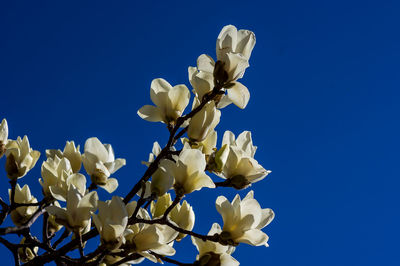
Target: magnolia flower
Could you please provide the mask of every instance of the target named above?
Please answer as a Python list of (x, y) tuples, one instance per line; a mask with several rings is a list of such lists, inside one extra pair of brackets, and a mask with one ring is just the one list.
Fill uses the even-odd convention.
[(74, 186), (75, 185), (70, 185), (68, 189), (67, 199), (67, 204), (66, 209), (55, 206), (50, 206), (46, 207), (46, 211), (50, 214), (56, 216), (56, 222), (65, 226), (70, 230), (76, 233), (80, 233), (89, 225), (90, 227), (90, 221), (91, 213), (95, 211), (97, 207), (98, 196), (96, 191), (93, 191), (83, 196)]
[[(11, 218), (14, 224), (18, 226), (24, 225), (31, 217), (36, 211), (38, 208), (38, 206), (23, 206), (15, 209), (16, 210), (11, 211)], [(14, 201), (16, 203), (36, 203), (38, 202), (36, 198), (32, 196), (28, 185), (23, 185), (22, 190), (18, 183), (17, 185), (16, 183)], [(9, 196), (10, 198), (10, 203), (11, 201), (11, 189), (8, 189)]]
[(80, 146), (75, 147), (75, 145), (74, 141), (67, 141), (63, 151), (59, 150), (51, 149), (46, 150), (46, 156), (49, 158), (53, 158), (54, 160), (55, 156), (56, 156), (60, 158), (67, 158), (69, 161), (71, 165), (72, 170), (74, 173), (78, 173), (81, 168), (82, 161), (82, 157), (80, 151)]
[(138, 114), (142, 119), (153, 122), (157, 122), (161, 121), (165, 123), (169, 123), (174, 121), (181, 116), (184, 110), (188, 104), (190, 97), (190, 93), (187, 87), (182, 84), (173, 87), (165, 80), (160, 78), (152, 80), (150, 92), (151, 99), (155, 106), (150, 105), (146, 105), (139, 109)]
[[(246, 68), (248, 67), (248, 62), (239, 55), (232, 56), (231, 60), (228, 56), (225, 63), (219, 63), (224, 65), (222, 69), (219, 64), (218, 67), (223, 70), (218, 71), (214, 71), (216, 64), (214, 60), (208, 55), (203, 54), (199, 56), (197, 61), (199, 73), (194, 72), (193, 73), (194, 69), (190, 69), (191, 73), (188, 74), (192, 76), (192, 82), (196, 91), (199, 95), (204, 94), (207, 90), (207, 86), (199, 86), (200, 81), (193, 81), (194, 75), (197, 79), (201, 79), (200, 73), (205, 72), (211, 74), (217, 72), (223, 72), (227, 76), (219, 79), (223, 79), (222, 83), (218, 83), (222, 86), (227, 90), (227, 95), (221, 98), (220, 102), (218, 104), (218, 108), (222, 108), (232, 103), (242, 109), (246, 107), (248, 102), (250, 98), (250, 94), (247, 88), (242, 84), (236, 80), (242, 77)], [(235, 58), (239, 58), (243, 61), (235, 62), (234, 61)], [(217, 75), (223, 75), (221, 74), (214, 74)], [(208, 81), (202, 81), (206, 83)]]
[[(18, 249), (18, 254), (21, 261), (21, 262), (26, 263), (31, 260), (35, 258), (40, 247), (36, 246), (32, 248), (34, 249), (27, 247), (22, 247)], [(24, 236), (19, 244), (25, 244), (26, 239)]]
[(94, 223), (100, 235), (102, 242), (106, 244), (108, 248), (113, 249), (118, 248), (124, 241), (123, 234), (126, 228), (128, 221), (128, 214), (125, 205), (121, 199), (121, 198), (117, 196), (113, 196), (111, 202), (110, 200), (105, 202), (98, 201), (99, 214), (92, 214)]
[(44, 196), (52, 197), (58, 200), (65, 201), (67, 194), (69, 185), (73, 184), (83, 196), (85, 192), (86, 188), (86, 177), (78, 172), (74, 174), (69, 161), (66, 157), (61, 159), (55, 154), (54, 158), (50, 157), (43, 163), (41, 169), (42, 179), (39, 179), (39, 183), (42, 185)]
[(233, 54), (239, 54), (248, 61), (252, 51), (255, 45), (256, 41), (254, 33), (248, 30), (240, 30), (238, 31), (236, 27), (232, 25), (226, 25), (221, 31), (217, 39), (216, 46), (216, 51), (218, 60), (222, 60), (226, 54), (232, 53)]
[[(198, 112), (190, 119), (187, 133), (190, 140), (199, 142), (203, 141), (207, 138), (208, 134), (214, 131), (214, 129), (218, 124), (220, 120), (221, 112), (220, 110), (216, 109), (214, 101), (209, 102)], [(195, 99), (193, 106), (193, 109), (199, 105), (199, 101)]]
[[(232, 257), (231, 255), (235, 249), (233, 246), (223, 245), (219, 243), (211, 241), (204, 241), (192, 236), (192, 242), (196, 247), (200, 254), (196, 258), (200, 265), (211, 265), (232, 266), (239, 265), (239, 262)], [(222, 231), (218, 223), (214, 223), (208, 234), (209, 235), (220, 234)]]
[(110, 144), (102, 144), (98, 138), (94, 137), (88, 139), (85, 144), (84, 151), (85, 149), (83, 156), (82, 154), (83, 164), (86, 171), (90, 176), (93, 183), (105, 189), (107, 192), (112, 193), (118, 186), (118, 181), (114, 178), (110, 178), (110, 175), (126, 164), (125, 159), (115, 159), (114, 152)]
[(3, 119), (0, 125), (0, 158), (4, 155), (6, 148), (6, 147), (8, 140), (8, 125), (6, 119)]
[(251, 133), (247, 131), (244, 132), (238, 136), (237, 141), (232, 132), (228, 131), (224, 133), (223, 143), (223, 147), (216, 153), (215, 160), (217, 167), (217, 175), (228, 180), (233, 187), (237, 189), (242, 189), (247, 187), (253, 183), (257, 182), (265, 178), (271, 171), (265, 169), (252, 157), (255, 155), (256, 147), (252, 145)]
[(6, 165), (6, 169), (8, 177), (13, 180), (20, 178), (26, 175), (28, 171), (34, 167), (37, 161), (40, 156), (40, 152), (32, 149), (30, 146), (27, 136), (22, 139), (18, 136), (17, 140), (12, 140), (7, 143), (6, 148), (6, 154), (7, 158)]
[[(130, 225), (128, 229), (130, 232), (125, 235), (126, 242), (125, 246), (130, 252), (138, 254), (156, 263), (158, 259), (153, 255), (149, 252), (154, 252), (160, 255), (171, 256), (175, 254), (175, 250), (171, 244), (178, 234), (179, 233), (165, 225), (153, 224), (154, 225), (137, 223), (133, 225)], [(141, 208), (140, 209), (137, 216), (143, 219), (150, 220), (150, 216), (145, 209)], [(136, 207), (136, 202), (132, 202), (127, 204), (128, 216), (132, 215)]]
[[(178, 203), (170, 212), (168, 215), (169, 220), (171, 221), (179, 227), (189, 231), (193, 229), (195, 220), (195, 215), (193, 210), (191, 206), (186, 202), (188, 201), (183, 201), (182, 205)], [(150, 208), (153, 218), (161, 218), (164, 214), (167, 209), (172, 203), (171, 197), (169, 193), (167, 193), (161, 197), (157, 199), (156, 203), (152, 202)], [(175, 240), (179, 241), (187, 235), (180, 233)]]
[(219, 196), (216, 201), (216, 206), (217, 210), (222, 216), (224, 224), (220, 235), (223, 240), (229, 243), (236, 244), (241, 242), (256, 246), (264, 245), (267, 246), (268, 236), (260, 230), (268, 225), (274, 219), (274, 212), (270, 209), (262, 209), (256, 199), (255, 201), (253, 191), (250, 191), (242, 201), (237, 194), (231, 204), (224, 196)]
[(200, 151), (196, 149), (185, 148), (176, 159), (176, 163), (169, 160), (162, 160), (160, 163), (160, 167), (162, 167), (169, 173), (173, 176), (175, 180), (174, 187), (178, 195), (182, 195), (191, 193), (195, 190), (199, 190), (203, 187), (215, 188), (215, 185), (210, 177), (206, 175), (204, 171), (206, 166), (205, 155)]

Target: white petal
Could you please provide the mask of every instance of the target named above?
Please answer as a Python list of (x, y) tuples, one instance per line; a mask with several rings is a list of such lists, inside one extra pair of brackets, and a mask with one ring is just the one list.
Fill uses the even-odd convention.
[(143, 119), (147, 121), (154, 122), (158, 122), (163, 120), (162, 116), (158, 108), (154, 106), (150, 105), (146, 105), (144, 106), (138, 110), (137, 114)]
[(234, 82), (234, 86), (228, 89), (228, 96), (231, 101), (237, 106), (242, 109), (244, 109), (247, 105), (250, 98), (250, 94), (247, 88), (242, 84), (238, 82)]
[(113, 178), (108, 178), (105, 185), (99, 185), (99, 187), (101, 187), (107, 191), (108, 193), (112, 193), (113, 192), (117, 189), (118, 185), (118, 183), (117, 179)]

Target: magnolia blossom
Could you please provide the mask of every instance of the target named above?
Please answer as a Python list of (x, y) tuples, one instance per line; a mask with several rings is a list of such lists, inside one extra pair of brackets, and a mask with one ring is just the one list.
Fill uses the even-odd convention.
[[(38, 208), (38, 206), (23, 206), (15, 209), (16, 210), (11, 211), (11, 218), (14, 224), (18, 226), (24, 225), (31, 217), (36, 211)], [(18, 183), (17, 185), (16, 183), (14, 201), (16, 203), (36, 203), (38, 202), (36, 198), (32, 196), (28, 185), (23, 185), (22, 190)], [(8, 190), (10, 201), (11, 203), (11, 189)]]
[(71, 167), (70, 162), (67, 158), (60, 159), (56, 154), (54, 157), (50, 157), (44, 162), (41, 169), (42, 179), (39, 179), (39, 182), (42, 186), (44, 195), (47, 196), (52, 197), (58, 200), (66, 201), (67, 192), (70, 184), (74, 185), (82, 195), (85, 193), (86, 187), (86, 177), (79, 173), (74, 173)]
[[(131, 253), (136, 253), (156, 263), (158, 259), (153, 255), (149, 252), (154, 252), (160, 255), (171, 256), (175, 254), (175, 250), (172, 246), (172, 243), (178, 234), (179, 233), (165, 225), (153, 224), (148, 224), (136, 223), (128, 227), (129, 232), (125, 234), (126, 243), (125, 245)], [(142, 208), (140, 208), (137, 216), (143, 219), (150, 220), (152, 219), (146, 210)], [(137, 202), (132, 202), (127, 204), (128, 216), (132, 215), (136, 207)]]
[(241, 242), (256, 246), (264, 245), (268, 247), (268, 236), (260, 230), (268, 225), (274, 219), (274, 212), (270, 209), (262, 209), (256, 199), (255, 201), (253, 191), (250, 191), (242, 201), (237, 194), (231, 204), (224, 196), (219, 196), (216, 201), (216, 206), (217, 210), (222, 216), (224, 224), (222, 229), (221, 238), (228, 242), (239, 243)]
[[(192, 236), (192, 242), (196, 247), (200, 254), (196, 258), (200, 265), (211, 265), (232, 266), (236, 266), (240, 263), (230, 255), (234, 252), (235, 248), (231, 246), (227, 245), (222, 245), (219, 243), (211, 241), (204, 241)], [(222, 231), (218, 223), (214, 223), (208, 234), (209, 235), (220, 234)]]
[(3, 119), (0, 125), (0, 159), (4, 154), (6, 149), (6, 145), (8, 141), (8, 125), (6, 119)]
[(37, 161), (40, 156), (40, 152), (32, 149), (30, 146), (29, 141), (27, 136), (24, 136), (23, 140), (19, 137), (15, 140), (8, 141), (6, 148), (6, 154), (7, 158), (6, 165), (6, 169), (8, 177), (13, 180), (20, 178), (26, 175), (28, 171), (34, 167)]
[(63, 151), (59, 150), (51, 149), (46, 150), (46, 156), (49, 158), (53, 158), (54, 160), (55, 156), (56, 156), (60, 158), (66, 158), (69, 160), (73, 172), (76, 173), (81, 169), (82, 161), (82, 157), (80, 152), (80, 148), (79, 144), (76, 148), (74, 141), (67, 141)]
[(236, 141), (232, 132), (226, 131), (224, 135), (222, 148), (216, 153), (215, 160), (217, 167), (217, 175), (228, 180), (233, 187), (237, 189), (242, 189), (265, 178), (271, 171), (265, 169), (253, 158), (255, 154), (256, 148), (252, 143), (251, 134), (250, 132), (246, 131), (239, 135)]
[[(40, 248), (36, 246), (32, 248), (27, 247), (23, 247), (18, 249), (18, 253), (20, 260), (24, 263), (26, 263), (31, 260), (35, 258), (39, 249)], [(21, 244), (25, 244), (27, 238), (23, 237), (20, 243)]]
[(223, 60), (225, 55), (230, 53), (234, 54), (238, 54), (247, 60), (249, 60), (253, 49), (255, 45), (256, 41), (254, 33), (248, 30), (242, 30), (244, 29), (238, 31), (236, 27), (232, 25), (228, 25), (223, 27), (217, 39), (216, 46), (216, 51), (218, 60)]
[[(223, 67), (220, 72), (226, 73), (226, 77), (220, 78), (218, 79), (223, 79), (222, 85), (227, 91), (227, 95), (221, 98), (218, 104), (218, 108), (222, 108), (232, 103), (242, 109), (246, 107), (250, 98), (250, 94), (247, 88), (236, 80), (243, 76), (245, 70), (248, 66), (248, 61), (243, 58), (239, 55), (233, 56), (226, 58), (226, 62), (222, 63)], [(195, 69), (190, 69), (189, 75), (191, 75), (191, 82), (194, 87), (196, 92), (200, 95), (206, 93), (208, 86), (198, 84), (204, 84), (212, 81), (206, 80), (200, 80), (214, 74), (216, 66), (215, 61), (209, 56), (204, 54), (199, 56), (197, 61), (198, 67), (196, 73)], [(235, 58), (240, 58), (239, 62), (233, 62)], [(208, 73), (207, 75), (203, 75), (202, 73)]]
[[(216, 108), (214, 101), (209, 102), (198, 112), (190, 119), (187, 133), (190, 140), (196, 141), (200, 142), (205, 140), (209, 133), (213, 132), (215, 127), (217, 126), (220, 120), (221, 115), (221, 111)], [(195, 99), (193, 109), (199, 105), (199, 101)]]
[[(195, 215), (193, 209), (185, 199), (182, 204), (182, 205), (178, 203), (171, 211), (168, 215), (169, 220), (171, 221), (179, 227), (189, 231), (193, 229), (195, 221)], [(167, 209), (172, 203), (171, 197), (169, 193), (167, 193), (161, 197), (157, 199), (156, 203), (152, 202), (150, 208), (152, 214), (154, 218), (161, 218), (164, 214)], [(187, 235), (180, 233), (175, 240), (179, 241)]]
[(118, 248), (124, 241), (123, 235), (127, 225), (128, 221), (128, 214), (125, 205), (121, 199), (121, 198), (117, 196), (113, 196), (111, 202), (110, 200), (105, 202), (98, 201), (99, 214), (92, 214), (94, 223), (97, 229), (100, 234), (101, 240), (106, 244), (108, 248), (113, 249)]
[(164, 79), (159, 78), (153, 80), (151, 84), (150, 94), (152, 102), (156, 105), (155, 106), (149, 105), (144, 106), (137, 112), (140, 117), (148, 121), (155, 122), (161, 121), (165, 123), (169, 123), (174, 121), (181, 116), (184, 110), (188, 104), (190, 97), (190, 93), (187, 87), (183, 84), (177, 85), (173, 87)]
[(210, 177), (206, 175), (204, 171), (206, 167), (205, 155), (199, 150), (195, 149), (185, 148), (176, 159), (176, 163), (169, 160), (165, 160), (161, 161), (160, 166), (173, 176), (175, 180), (174, 187), (176, 191), (179, 195), (187, 194), (192, 192), (195, 190), (199, 190), (203, 187), (215, 188), (215, 185)]
[[(53, 215), (49, 215), (48, 218), (48, 231), (49, 235), (52, 235), (59, 231), (63, 226), (60, 224), (56, 222), (56, 217)], [(61, 207), (58, 201), (54, 201), (54, 205), (61, 208)]]
[(86, 171), (90, 176), (93, 183), (103, 188), (111, 194), (118, 186), (118, 181), (114, 178), (110, 178), (110, 175), (126, 164), (125, 159), (115, 159), (114, 152), (110, 144), (102, 144), (98, 138), (92, 137), (87, 140), (85, 144), (84, 151), (85, 149), (83, 156), (82, 154), (83, 164)]
[(56, 216), (56, 222), (63, 225), (67, 227), (72, 231), (77, 233), (81, 233), (86, 227), (90, 226), (90, 221), (91, 213), (97, 209), (98, 196), (96, 191), (93, 191), (83, 196), (74, 186), (75, 185), (70, 185), (68, 190), (67, 199), (66, 197), (67, 204), (66, 209), (55, 206), (50, 206), (46, 207), (46, 211), (50, 214)]

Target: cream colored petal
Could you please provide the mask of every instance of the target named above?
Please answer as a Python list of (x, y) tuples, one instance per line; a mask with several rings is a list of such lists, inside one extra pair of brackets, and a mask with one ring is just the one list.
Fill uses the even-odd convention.
[(234, 258), (231, 255), (224, 253), (220, 255), (220, 266), (237, 266), (241, 264)]
[(57, 186), (50, 186), (49, 189), (50, 192), (53, 197), (54, 198), (61, 201), (66, 201), (66, 197), (67, 191)]
[(85, 153), (90, 153), (96, 156), (100, 161), (105, 162), (107, 161), (108, 156), (108, 152), (106, 148), (100, 141), (97, 137), (93, 137), (86, 140), (84, 149)]
[(246, 243), (251, 245), (256, 246), (266, 245), (269, 238), (265, 233), (260, 230), (256, 229), (246, 230), (242, 237), (234, 240), (237, 242)]
[(114, 161), (105, 163), (104, 164), (107, 168), (110, 173), (111, 174), (112, 174), (118, 170), (122, 167), (126, 165), (126, 160), (124, 159), (119, 158)]
[(229, 77), (229, 81), (234, 81), (243, 77), (244, 74), (246, 69), (249, 65), (248, 60), (239, 54), (229, 53), (223, 56), (225, 57), (223, 61), (226, 63), (225, 68), (225, 69), (228, 73)]
[(98, 185), (98, 186), (103, 188), (104, 189), (109, 193), (111, 193), (115, 191), (118, 187), (118, 180), (114, 178), (108, 178), (105, 185)]
[(152, 248), (152, 251), (158, 254), (166, 256), (171, 256), (175, 255), (176, 252), (174, 248), (166, 244), (162, 245), (157, 246), (159, 247)]
[(197, 60), (197, 66), (199, 71), (203, 71), (211, 73), (213, 73), (215, 64), (214, 60), (209, 56), (205, 54), (203, 54), (199, 56)]
[(222, 146), (226, 144), (231, 145), (235, 142), (235, 136), (231, 131), (227, 130), (227, 132), (226, 130), (223, 136), (222, 145), (220, 146)]
[(224, 26), (219, 35), (217, 39), (216, 49), (217, 55), (218, 60), (221, 60), (223, 56), (222, 55), (232, 51), (236, 48), (237, 38), (237, 30), (235, 26), (231, 25), (226, 25), (228, 26)]
[[(98, 196), (96, 191), (91, 191), (93, 192), (90, 192), (84, 196), (82, 198), (79, 202), (78, 204), (78, 208), (86, 208), (90, 209), (90, 211), (94, 212), (97, 208)], [(68, 199), (69, 201), (69, 198)], [(67, 202), (68, 204), (68, 201)]]
[(183, 164), (187, 166), (187, 170), (188, 174), (192, 174), (195, 172), (200, 171), (204, 171), (206, 167), (205, 155), (199, 150), (195, 149), (184, 149), (181, 153), (179, 157), (179, 161), (183, 163)]
[(259, 229), (261, 229), (268, 225), (274, 219), (275, 215), (272, 209), (266, 208), (267, 209), (262, 209), (262, 216), (261, 220), (259, 224), (256, 228)]
[(7, 141), (8, 139), (8, 124), (6, 119), (3, 119), (0, 125), (0, 142), (3, 142), (4, 145)]
[(227, 226), (229, 227), (230, 225), (234, 220), (234, 216), (235, 216), (233, 207), (232, 206), (230, 202), (223, 196), (219, 196), (216, 201), (216, 208), (222, 217), (224, 224), (224, 229), (226, 225)]
[(169, 82), (168, 83), (165, 79), (159, 78), (153, 80), (151, 84), (150, 95), (152, 101), (155, 105), (159, 107), (163, 107), (165, 104), (165, 97), (167, 94), (172, 88), (172, 87)]
[(66, 185), (68, 186), (71, 184), (75, 186), (78, 190), (81, 195), (84, 195), (86, 190), (86, 178), (83, 174), (77, 173), (69, 176), (66, 181)]
[(178, 111), (183, 112), (186, 107), (189, 103), (190, 98), (190, 94), (189, 90), (185, 85), (181, 84), (182, 85), (177, 85), (172, 88), (168, 93), (168, 96), (171, 102), (172, 106), (173, 109)]
[(66, 221), (67, 219), (67, 213), (65, 209), (60, 208), (56, 206), (49, 206), (45, 208), (47, 212), (51, 215), (53, 215), (57, 217), (58, 219)]
[(256, 39), (254, 33), (248, 30), (239, 30), (237, 33), (237, 42), (235, 52), (240, 53), (246, 58), (249, 59), (251, 55), (251, 53), (255, 45), (256, 41)]
[(143, 119), (147, 121), (154, 122), (164, 121), (163, 120), (163, 116), (160, 112), (160, 111), (157, 107), (149, 105), (146, 105), (144, 106), (138, 110), (137, 114)]
[[(199, 190), (204, 187), (211, 188), (215, 188), (215, 185), (211, 178), (203, 172), (204, 173), (199, 173), (194, 175), (194, 176), (189, 177), (188, 180), (187, 184), (188, 188), (191, 191), (195, 190)], [(185, 183), (185, 187), (186, 189), (186, 185)]]
[(228, 96), (231, 101), (237, 106), (242, 109), (244, 109), (247, 105), (249, 101), (250, 97), (250, 94), (248, 90), (244, 85), (239, 82), (234, 82), (234, 86), (228, 89)]

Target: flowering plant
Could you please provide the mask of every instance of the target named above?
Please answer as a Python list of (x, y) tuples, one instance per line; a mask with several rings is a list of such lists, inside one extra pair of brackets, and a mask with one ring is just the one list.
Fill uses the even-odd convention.
[[(169, 131), (169, 137), (163, 149), (156, 141), (148, 160), (144, 163), (148, 168), (124, 198), (114, 194), (107, 199), (99, 199), (96, 189), (101, 188), (111, 194), (118, 188), (116, 172), (127, 164), (124, 158), (116, 158), (112, 145), (103, 143), (96, 137), (89, 138), (84, 145), (83, 154), (73, 141), (67, 141), (64, 150), (46, 150), (46, 159), (42, 162), (40, 184), (42, 188), (42, 199), (37, 195), (33, 196), (27, 184), (20, 186), (23, 179), (38, 162), (40, 152), (32, 149), (27, 136), (13, 140), (8, 138), (9, 129), (5, 118), (0, 125), (0, 158), (5, 155), (5, 169), (10, 182), (9, 203), (1, 199), (0, 225), (10, 216), (15, 226), (0, 228), (0, 242), (14, 254), (15, 264), (40, 265), (53, 261), (61, 265), (127, 265), (139, 263), (147, 259), (153, 262), (167, 262), (179, 265), (186, 265), (172, 258), (177, 253), (173, 244), (189, 235), (199, 254), (193, 257), (192, 265), (239, 265), (232, 252), (242, 243), (257, 246), (268, 246), (268, 236), (261, 230), (274, 219), (274, 212), (268, 208), (262, 208), (250, 190), (242, 200), (237, 194), (231, 202), (224, 196), (219, 196), (214, 205), (222, 217), (223, 224), (214, 223), (208, 234), (201, 234), (193, 231), (195, 223), (195, 209), (183, 198), (190, 193), (200, 193), (220, 187), (230, 187), (237, 190), (242, 190), (263, 179), (271, 172), (259, 164), (254, 157), (256, 151), (250, 131), (243, 132), (236, 138), (232, 132), (226, 131), (223, 135), (222, 145), (218, 148), (216, 128), (221, 119), (223, 108), (232, 103), (243, 110), (249, 102), (250, 94), (246, 86), (239, 82), (249, 65), (249, 60), (255, 44), (255, 36), (253, 32), (228, 25), (221, 30), (216, 42), (216, 60), (205, 54), (198, 56), (197, 67), (188, 67), (189, 80), (193, 95), (185, 84), (173, 85), (161, 78), (153, 79), (150, 88), (150, 98), (154, 105), (145, 105), (138, 110), (138, 115), (147, 121), (164, 123)], [(40, 241), (29, 229), (42, 216), (43, 234)], [(12, 243), (4, 237), (10, 234), (16, 234), (22, 237), (19, 243)], [(98, 238), (97, 248), (88, 252), (86, 242)], [(79, 249), (79, 257), (73, 257), (70, 252)], [(58, 247), (66, 239), (70, 241)], [(193, 98), (190, 107), (191, 94)]]

